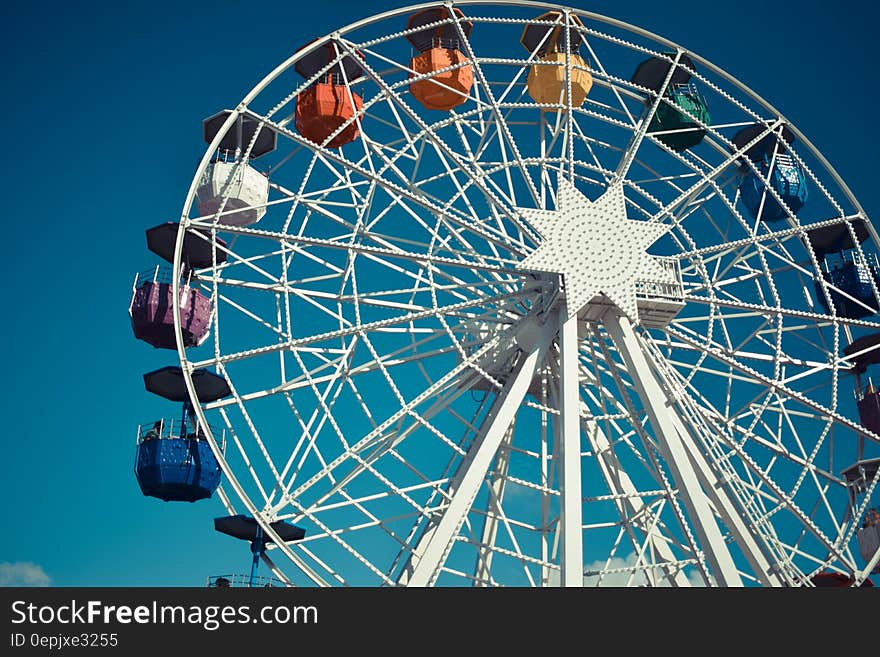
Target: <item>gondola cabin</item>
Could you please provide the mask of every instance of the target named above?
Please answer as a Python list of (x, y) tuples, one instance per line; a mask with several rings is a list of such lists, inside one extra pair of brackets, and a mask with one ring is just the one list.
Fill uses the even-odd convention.
[[(156, 348), (177, 349), (174, 327), (173, 306), (172, 272), (168, 267), (156, 267), (152, 270), (136, 274), (129, 309), (129, 315), (135, 337), (146, 342)], [(212, 303), (211, 298), (192, 286), (188, 276), (181, 281), (179, 300), (183, 346), (188, 347), (200, 345), (208, 336), (212, 311)]]
[(351, 88), (351, 83), (362, 75), (362, 69), (355, 59), (343, 53), (342, 47), (334, 41), (329, 41), (308, 52), (296, 62), (295, 69), (305, 79), (315, 81), (297, 95), (295, 114), (295, 126), (298, 133), (315, 144), (328, 148), (339, 148), (357, 139), (360, 133), (358, 116), (363, 108), (363, 99)]
[(807, 182), (803, 170), (787, 150), (795, 138), (791, 130), (783, 129), (781, 135), (767, 132), (766, 126), (756, 124), (740, 130), (733, 138), (734, 146), (738, 151), (751, 144), (744, 152), (751, 165), (743, 158), (741, 168), (743, 175), (739, 185), (740, 200), (753, 218), (769, 222), (779, 221), (798, 213), (808, 200)]
[(198, 430), (188, 431), (186, 425), (176, 424), (173, 420), (167, 419), (139, 426), (135, 466), (135, 474), (143, 495), (155, 497), (164, 501), (193, 502), (211, 497), (221, 481), (221, 469), (208, 443)]
[(473, 81), (473, 72), (466, 55), (463, 39), (469, 36), (473, 27), (471, 22), (462, 20), (463, 15), (460, 9), (439, 6), (423, 10), (410, 16), (407, 22), (407, 39), (418, 54), (411, 59), (409, 78), (415, 78), (409, 85), (410, 94), (425, 108), (431, 110), (448, 111), (463, 104), (468, 99)]
[[(877, 481), (880, 468), (880, 457), (871, 459), (861, 459), (847, 469), (842, 473), (848, 489), (853, 517), (857, 514), (868, 492), (873, 490), (872, 500), (876, 502), (880, 493), (880, 485)], [(867, 508), (856, 531), (856, 537), (861, 555), (866, 564), (872, 561), (880, 549), (880, 505), (875, 503)], [(880, 558), (870, 572), (880, 573)]]
[(877, 390), (872, 381), (869, 381), (865, 387), (856, 391), (856, 398), (858, 411), (861, 425), (875, 433), (880, 435), (880, 391)]
[[(250, 575), (245, 585), (249, 587), (258, 586), (263, 579), (257, 577), (257, 571), (260, 559), (266, 551), (267, 544), (271, 543), (275, 540), (263, 531), (263, 527), (254, 517), (242, 515), (234, 515), (223, 517), (215, 518), (214, 525), (216, 531), (250, 543), (252, 558)], [(282, 520), (276, 520), (268, 524), (271, 530), (276, 533), (281, 541), (288, 543), (302, 540), (305, 536), (305, 529)], [(239, 575), (238, 579), (243, 583), (244, 578)], [(235, 580), (230, 580), (228, 585)]]
[[(142, 494), (168, 501), (180, 501), (193, 502), (210, 497), (219, 484), (221, 473), (219, 464), (194, 414), (182, 369), (177, 366), (169, 366), (143, 375), (146, 390), (171, 401), (182, 402), (182, 417), (177, 425), (171, 420), (159, 420), (150, 425), (140, 425), (138, 430), (135, 472)], [(189, 374), (199, 403), (207, 403), (231, 395), (231, 389), (223, 377), (204, 369), (196, 369)], [(211, 427), (211, 434), (220, 441), (220, 449), (224, 450), (223, 433)]]
[[(867, 317), (876, 314), (878, 307), (872, 283), (880, 273), (875, 255), (867, 258), (855, 251), (849, 251), (827, 258), (824, 265), (822, 275), (829, 286), (828, 292), (836, 314), (844, 317), (856, 319)], [(821, 283), (815, 282), (815, 289), (818, 300), (827, 312), (832, 312)]]
[(863, 385), (862, 377), (866, 373), (868, 366), (880, 363), (880, 333), (871, 333), (855, 340), (850, 344), (844, 347), (843, 351), (848, 360), (852, 363), (852, 372), (856, 377), (855, 395), (861, 425), (875, 433), (880, 434), (880, 392), (875, 387), (870, 377), (867, 384)]
[[(822, 277), (827, 285), (827, 296), (822, 281), (815, 281), (814, 286), (817, 299), (826, 312), (831, 313), (832, 304), (836, 315), (854, 319), (864, 318), (874, 314), (879, 310), (873, 286), (880, 280), (880, 266), (875, 253), (866, 253), (855, 244), (846, 222), (807, 231), (807, 236), (822, 270)], [(868, 231), (863, 221), (859, 219), (851, 224), (859, 244), (868, 239)]]
[(536, 103), (560, 105), (565, 109), (568, 105), (566, 63), (570, 71), (571, 91), (570, 107), (580, 107), (584, 103), (593, 83), (592, 76), (587, 63), (578, 51), (583, 39), (576, 26), (584, 27), (576, 16), (571, 14), (569, 28), (564, 27), (564, 15), (558, 11), (551, 11), (537, 17), (535, 21), (540, 21), (545, 24), (529, 24), (524, 28), (520, 41), (525, 50), (537, 60), (530, 68), (527, 80), (527, 90), (529, 95)]
[(200, 180), (196, 193), (200, 217), (210, 218), (216, 215), (218, 224), (232, 226), (248, 226), (256, 223), (265, 215), (269, 189), (268, 177), (244, 161), (226, 161), (215, 159), (207, 165)]
[[(818, 573), (811, 578), (811, 583), (814, 587), (821, 588), (849, 588), (854, 586), (855, 580), (852, 576), (841, 573), (827, 571)], [(873, 587), (873, 582), (869, 579), (865, 579), (859, 586), (868, 588)]]
[(685, 54), (680, 56), (674, 70), (670, 72), (676, 57), (676, 53), (665, 53), (665, 57), (652, 57), (642, 62), (630, 79), (633, 83), (651, 90), (655, 96), (648, 96), (645, 107), (651, 107), (655, 97), (663, 91), (662, 97), (648, 127), (648, 132), (674, 151), (681, 152), (693, 147), (702, 141), (706, 133), (706, 126), (711, 122), (707, 103), (696, 84), (691, 81), (694, 65), (690, 57)]
[[(775, 157), (765, 154), (757, 164), (758, 171), (749, 171), (740, 185), (741, 198), (752, 217), (771, 222), (782, 220), (792, 214), (797, 214), (807, 201), (807, 187), (803, 171), (790, 155), (779, 153)], [(782, 203), (767, 191), (767, 181), (770, 187), (781, 199)]]
[[(184, 232), (181, 254), (180, 308), (181, 326), (184, 348), (201, 345), (208, 336), (213, 307), (211, 298), (195, 284), (193, 270), (208, 267), (215, 261), (219, 264), (226, 260), (225, 242), (218, 238), (213, 246), (209, 236), (191, 228)], [(172, 271), (168, 266), (158, 266), (151, 270), (137, 274), (134, 281), (129, 308), (130, 321), (135, 337), (157, 348), (176, 349), (173, 312)], [(174, 262), (174, 252), (180, 228), (178, 223), (167, 222), (146, 230), (147, 247), (169, 263)]]
[[(216, 217), (219, 224), (233, 226), (246, 226), (256, 223), (265, 215), (269, 188), (268, 177), (248, 163), (253, 160), (275, 149), (277, 136), (273, 130), (251, 118), (238, 114), (219, 143), (216, 156), (207, 166), (201, 178), (196, 192), (199, 214), (203, 217)], [(203, 137), (209, 145), (232, 114), (231, 110), (225, 110), (203, 121)]]

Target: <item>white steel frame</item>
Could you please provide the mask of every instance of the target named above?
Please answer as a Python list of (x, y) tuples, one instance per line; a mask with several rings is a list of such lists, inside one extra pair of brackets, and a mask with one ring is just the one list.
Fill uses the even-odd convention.
[[(875, 447), (880, 439), (843, 410), (839, 389), (850, 366), (841, 347), (860, 332), (880, 329), (875, 317), (848, 319), (817, 307), (808, 287), (817, 280), (827, 303), (836, 289), (824, 282), (803, 226), (835, 225), (865, 218), (874, 244), (879, 236), (843, 181), (812, 144), (773, 107), (731, 76), (691, 52), (697, 83), (736, 120), (706, 125), (705, 143), (687, 153), (674, 152), (646, 129), (663, 96), (652, 94), (628, 82), (629, 71), (612, 71), (617, 50), (646, 57), (671, 49), (676, 64), (684, 49), (648, 31), (595, 14), (538, 2), (455, 2), (476, 25), (470, 41), (454, 19), (476, 81), (467, 103), (447, 114), (425, 113), (406, 91), (412, 73), (399, 49), (407, 16), (434, 3), (385, 12), (325, 36), (280, 64), (238, 104), (208, 147), (187, 193), (174, 258), (174, 289), (179, 289), (184, 230), (200, 227), (214, 246), (214, 264), (195, 276), (216, 301), (212, 339), (192, 353), (183, 349), (179, 295), (174, 293), (179, 357), (185, 372), (208, 366), (228, 378), (234, 396), (194, 408), (203, 427), (211, 413), (223, 422), (230, 441), (225, 454), (209, 439), (226, 476), (218, 495), (228, 512), (252, 514), (274, 542), (264, 560), (284, 583), (318, 585), (673, 585), (808, 585), (813, 574), (830, 569), (851, 574), (859, 584), (868, 574), (849, 544), (857, 518), (847, 514), (838, 453), (861, 434)], [(611, 306), (596, 317), (568, 317), (561, 278), (517, 266), (542, 238), (514, 208), (553, 206), (560, 177), (591, 194), (623, 180), (630, 219), (668, 223), (683, 278), (682, 313), (663, 328), (647, 330)], [(736, 165), (745, 150), (733, 148), (728, 135), (752, 121), (764, 122), (771, 137), (784, 124), (798, 137), (793, 154), (829, 214), (770, 225), (744, 217), (737, 204)], [(203, 218), (192, 208), (199, 179), (223, 137), (239, 116), (250, 116), (278, 134), (279, 153), (271, 168), (266, 220), (249, 227), (222, 226), (223, 211)], [(517, 32), (550, 8), (580, 19), (581, 49), (589, 58), (595, 86), (582, 109), (570, 107), (572, 60), (565, 57), (565, 91), (558, 104), (538, 106), (524, 92), (525, 75), (537, 57), (488, 52), (479, 32)], [(364, 77), (346, 82), (348, 93), (366, 93), (356, 141), (338, 150), (309, 142), (293, 129), (292, 100), (322, 72), (290, 89), (294, 62), (327, 43), (362, 65)], [(308, 528), (305, 540), (286, 545), (268, 524), (280, 517)], [(221, 264), (218, 232), (228, 244)], [(245, 164), (252, 144), (236, 155)], [(617, 131), (619, 146), (602, 136)], [(668, 170), (654, 168), (661, 155)]]

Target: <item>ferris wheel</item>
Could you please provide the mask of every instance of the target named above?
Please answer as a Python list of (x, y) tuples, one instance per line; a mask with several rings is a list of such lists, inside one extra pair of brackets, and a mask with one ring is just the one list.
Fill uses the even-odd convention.
[(137, 279), (130, 311), (137, 336), (178, 354), (179, 362), (144, 376), (148, 389), (184, 405), (182, 420), (138, 429), (138, 478), (146, 495), (188, 502), (217, 494), (231, 517), (217, 519), (217, 530), (248, 540), (281, 584), (312, 586), (515, 586), (868, 585), (879, 564), (880, 396), (869, 377), (880, 356), (878, 233), (845, 184), (816, 148), (773, 106), (713, 64), (655, 34), (599, 15), (541, 2), (419, 4), (367, 18), (302, 46), (237, 103), (203, 121), (205, 153), (190, 185), (181, 219), (149, 229), (148, 244), (171, 268)]

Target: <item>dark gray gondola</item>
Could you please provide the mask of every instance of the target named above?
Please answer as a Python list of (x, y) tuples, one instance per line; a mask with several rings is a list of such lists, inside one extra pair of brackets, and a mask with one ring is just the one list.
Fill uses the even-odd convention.
[[(143, 375), (146, 390), (171, 401), (182, 402), (187, 402), (189, 398), (182, 369), (177, 366), (167, 366)], [(191, 374), (194, 387), (198, 398), (201, 403), (208, 403), (232, 395), (231, 390), (226, 380), (222, 377), (206, 369), (196, 369)]]
[[(209, 234), (189, 228), (184, 236), (183, 253), (184, 264), (193, 269), (201, 269), (212, 266), (214, 248)], [(175, 247), (180, 224), (176, 222), (167, 222), (150, 228), (146, 231), (147, 245), (149, 250), (168, 262), (173, 263)], [(227, 245), (224, 240), (216, 238), (216, 259), (218, 264), (225, 262), (227, 257), (225, 249)]]
[[(253, 587), (255, 582), (260, 558), (265, 552), (266, 546), (274, 540), (266, 537), (260, 524), (252, 517), (241, 514), (237, 515), (214, 518), (214, 524), (215, 530), (238, 539), (250, 542), (252, 555), (252, 559), (249, 586)], [(276, 520), (269, 525), (285, 543), (302, 540), (305, 536), (304, 529), (281, 520)]]
[[(255, 159), (276, 149), (277, 141), (277, 133), (271, 128), (250, 117), (240, 115), (221, 140), (218, 147), (218, 151), (230, 153), (243, 152), (248, 148), (256, 133), (256, 139), (252, 148), (249, 153), (249, 159)], [(232, 112), (231, 110), (224, 110), (208, 118), (203, 121), (203, 137), (205, 142), (210, 144)]]

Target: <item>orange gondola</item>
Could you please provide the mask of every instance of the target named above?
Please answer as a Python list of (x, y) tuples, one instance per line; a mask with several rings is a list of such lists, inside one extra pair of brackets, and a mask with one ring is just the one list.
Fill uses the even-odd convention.
[[(350, 83), (362, 75), (362, 69), (352, 57), (345, 56), (321, 75), (317, 81), (298, 94), (295, 113), (295, 127), (302, 136), (315, 143), (330, 148), (338, 148), (356, 139), (360, 133), (357, 120), (352, 120), (363, 108), (363, 99), (351, 89)], [(331, 40), (302, 58), (295, 65), (295, 70), (308, 80), (338, 58), (341, 48)]]
[(442, 6), (420, 11), (410, 16), (406, 26), (408, 30), (445, 20), (450, 22), (409, 33), (406, 38), (421, 53), (412, 59), (410, 78), (426, 74), (436, 73), (409, 84), (410, 93), (427, 109), (447, 111), (462, 104), (467, 100), (473, 81), (473, 71), (463, 50), (463, 37), (469, 37), (473, 24), (462, 20), (463, 14), (457, 7), (450, 10)]
[(572, 15), (567, 32), (562, 28), (563, 14), (558, 11), (549, 11), (534, 20), (550, 23), (561, 23), (557, 26), (532, 24), (525, 26), (520, 42), (529, 53), (536, 53), (538, 62), (531, 66), (527, 80), (527, 90), (530, 96), (536, 103), (567, 105), (566, 62), (570, 71), (571, 90), (570, 107), (579, 107), (584, 103), (593, 83), (592, 76), (585, 60), (577, 53), (582, 39), (575, 25), (583, 25), (576, 16)]

